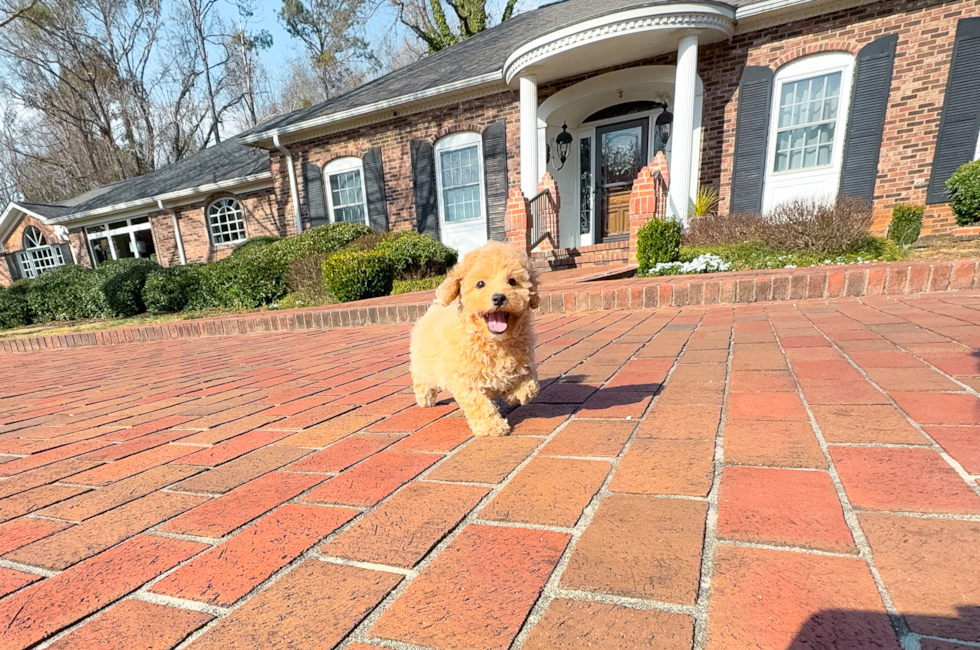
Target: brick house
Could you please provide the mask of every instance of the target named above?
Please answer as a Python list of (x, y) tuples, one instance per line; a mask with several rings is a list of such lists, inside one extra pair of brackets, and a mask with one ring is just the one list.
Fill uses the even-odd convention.
[(237, 241), (260, 234), (286, 234), (331, 221), (362, 221), (380, 230), (414, 228), (464, 252), (491, 238), (529, 247), (542, 267), (625, 262), (635, 253), (635, 230), (653, 215), (668, 214), (684, 221), (699, 184), (719, 189), (722, 212), (755, 213), (795, 197), (853, 195), (874, 203), (876, 229), (883, 233), (895, 203), (926, 204), (925, 235), (955, 230), (943, 183), (958, 166), (980, 156), (980, 86), (969, 67), (980, 60), (980, 0), (758, 0), (674, 2), (634, 0), (567, 0), (548, 4), (326, 102), (269, 120), (255, 129), (172, 166), (55, 206), (12, 203), (0, 218), (0, 239), (9, 264), (0, 266), (0, 282), (24, 272), (24, 223), (52, 228), (46, 243), (84, 265), (111, 256), (154, 253), (163, 265), (220, 258)]

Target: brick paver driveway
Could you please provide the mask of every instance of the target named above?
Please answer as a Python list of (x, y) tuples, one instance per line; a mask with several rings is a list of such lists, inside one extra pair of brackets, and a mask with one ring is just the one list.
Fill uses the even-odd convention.
[(515, 436), (473, 440), (452, 402), (423, 411), (413, 405), (406, 365), (408, 325), (212, 338), (0, 356), (0, 648), (132, 649), (203, 648), (581, 649), (712, 648), (955, 650), (980, 644), (980, 398), (980, 293), (547, 316), (538, 320), (540, 372), (547, 385), (534, 403), (510, 413)]

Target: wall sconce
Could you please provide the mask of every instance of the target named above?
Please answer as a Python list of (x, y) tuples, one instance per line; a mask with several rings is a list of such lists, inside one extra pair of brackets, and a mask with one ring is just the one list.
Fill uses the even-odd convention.
[(562, 132), (547, 146), (547, 159), (546, 164), (551, 163), (556, 171), (561, 170), (567, 160), (570, 148), (573, 138), (567, 131), (567, 123), (563, 123)]
[(671, 134), (671, 129), (673, 117), (666, 104), (664, 104), (662, 113), (660, 113), (655, 121), (655, 128), (656, 126), (658, 136), (662, 145), (666, 146)]

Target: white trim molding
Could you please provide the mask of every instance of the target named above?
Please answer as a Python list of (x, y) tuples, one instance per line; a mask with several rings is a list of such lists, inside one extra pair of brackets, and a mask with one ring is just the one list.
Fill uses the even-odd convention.
[(508, 57), (503, 67), (504, 79), (508, 84), (530, 66), (577, 48), (615, 38), (661, 30), (679, 30), (696, 29), (714, 31), (724, 38), (732, 36), (735, 26), (735, 11), (731, 6), (719, 3), (706, 2), (702, 3), (682, 3), (658, 5), (608, 14), (604, 16), (561, 29), (533, 40), (519, 48)]

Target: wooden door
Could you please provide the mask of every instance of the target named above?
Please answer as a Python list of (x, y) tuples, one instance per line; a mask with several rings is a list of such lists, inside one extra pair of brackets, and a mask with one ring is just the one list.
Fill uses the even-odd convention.
[(596, 243), (629, 239), (629, 197), (634, 180), (647, 160), (649, 117), (596, 128), (598, 162), (596, 178), (596, 195), (598, 199), (598, 214), (599, 222), (597, 232), (599, 239)]

